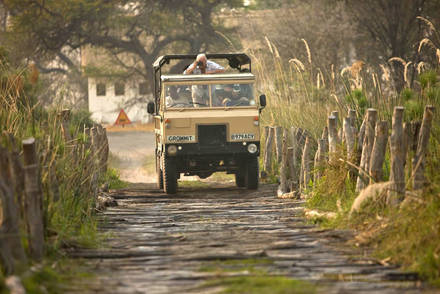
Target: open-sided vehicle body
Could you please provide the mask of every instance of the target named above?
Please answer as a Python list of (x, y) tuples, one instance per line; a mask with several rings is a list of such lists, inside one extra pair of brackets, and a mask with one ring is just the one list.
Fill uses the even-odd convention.
[(159, 188), (163, 188), (168, 193), (175, 193), (177, 189), (177, 181), (181, 173), (188, 175), (196, 175), (201, 178), (205, 178), (218, 171), (223, 171), (235, 175), (237, 186), (252, 189), (258, 188), (258, 159), (260, 148), (259, 114), (266, 102), (263, 94), (257, 102), (254, 88), (255, 78), (250, 71), (250, 60), (245, 54), (221, 54), (211, 55), (207, 54), (208, 59), (221, 58), (228, 60), (230, 66), (237, 69), (237, 73), (190, 75), (176, 74), (178, 75), (162, 74), (161, 66), (174, 59), (195, 59), (196, 55), (169, 55), (161, 57), (155, 62), (155, 102), (148, 105), (148, 111), (154, 115), (156, 146), (156, 166)]

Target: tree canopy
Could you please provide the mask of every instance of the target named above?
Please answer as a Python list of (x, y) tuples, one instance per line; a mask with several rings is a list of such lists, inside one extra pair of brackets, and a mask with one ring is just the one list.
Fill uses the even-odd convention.
[[(65, 52), (87, 46), (101, 48), (113, 57), (114, 61), (130, 73), (137, 73), (149, 80), (151, 76), (151, 65), (156, 57), (167, 52), (192, 53), (211, 50), (218, 51), (229, 45), (221, 33), (227, 31), (221, 23), (214, 19), (216, 11), (222, 7), (232, 7), (241, 5), (241, 1), (235, 0), (210, 0), (206, 1), (176, 0), (165, 0), (161, 1), (147, 0), (142, 1), (108, 0), (1, 0), (11, 16), (12, 26), (8, 33), (11, 39), (20, 39), (26, 49), (26, 54), (43, 67), (44, 61), (50, 60), (55, 56), (71, 69), (76, 66)], [(64, 70), (61, 68), (52, 68), (51, 70)]]

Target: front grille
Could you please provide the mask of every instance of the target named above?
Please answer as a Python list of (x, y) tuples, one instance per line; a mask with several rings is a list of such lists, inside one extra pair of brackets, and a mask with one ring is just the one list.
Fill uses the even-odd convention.
[(224, 147), (226, 143), (226, 125), (199, 125), (198, 128), (198, 140), (200, 147)]

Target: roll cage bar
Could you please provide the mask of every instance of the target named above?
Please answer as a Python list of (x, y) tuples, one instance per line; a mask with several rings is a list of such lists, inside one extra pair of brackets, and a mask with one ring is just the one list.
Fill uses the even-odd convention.
[[(159, 103), (161, 91), (161, 82), (162, 68), (165, 64), (169, 64), (170, 61), (183, 60), (195, 60), (198, 54), (177, 54), (175, 55), (164, 55), (157, 58), (153, 64), (154, 76), (154, 96), (156, 107), (156, 114), (158, 111)], [(229, 67), (236, 69), (240, 72), (246, 70), (242, 67), (248, 65), (247, 71), (251, 73), (251, 60), (247, 54), (243, 53), (218, 53), (216, 54), (206, 54), (207, 59), (219, 59), (228, 60)]]

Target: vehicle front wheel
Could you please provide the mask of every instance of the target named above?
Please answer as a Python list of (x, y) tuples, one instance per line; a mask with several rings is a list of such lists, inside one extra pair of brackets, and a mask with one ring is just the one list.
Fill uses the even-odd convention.
[(247, 160), (246, 169), (246, 174), (245, 181), (247, 189), (254, 189), (252, 190), (258, 189), (259, 181), (259, 169), (258, 158), (256, 157), (252, 157)]
[(175, 194), (177, 191), (177, 172), (176, 159), (171, 157), (168, 157), (164, 156), (163, 159), (163, 182), (164, 192), (168, 194)]
[(235, 178), (236, 186), (239, 187), (245, 187), (246, 183), (246, 166), (239, 168), (235, 174)]

